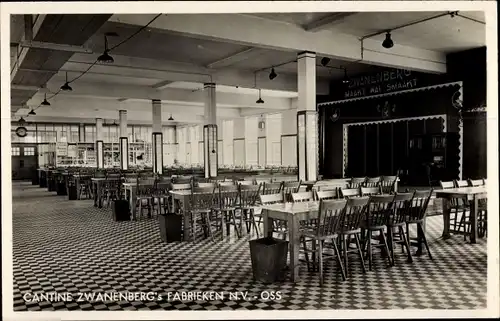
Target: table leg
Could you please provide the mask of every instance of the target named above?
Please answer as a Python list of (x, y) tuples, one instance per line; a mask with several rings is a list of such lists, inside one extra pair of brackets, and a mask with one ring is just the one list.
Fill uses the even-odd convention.
[(132, 220), (136, 220), (137, 218), (137, 210), (136, 206), (137, 198), (137, 192), (136, 188), (130, 187), (129, 186), (128, 190), (130, 194), (130, 198), (129, 199), (130, 203), (130, 207), (132, 215)]
[(300, 239), (298, 229), (299, 225), (294, 215), (289, 215), (288, 220), (289, 239), (290, 255), (290, 274), (291, 280), (295, 283), (299, 281), (299, 253)]
[(442, 235), (443, 239), (447, 239), (450, 238), (450, 202), (449, 198), (442, 198), (443, 221), (444, 226)]
[(97, 204), (98, 196), (97, 189), (98, 191), (97, 187), (98, 183), (96, 181), (92, 181), (92, 187), (94, 199), (94, 207), (95, 207), (99, 206)]
[[(191, 221), (189, 216), (188, 209), (189, 197), (184, 197), (182, 201), (182, 208), (183, 206), (182, 213), (184, 221), (184, 226), (183, 230), (184, 238), (185, 241), (191, 241), (191, 228), (192, 230)], [(193, 234), (197, 232), (193, 231)]]
[(102, 199), (101, 194), (102, 190), (101, 185), (102, 185), (100, 181), (98, 183), (97, 181), (97, 186), (98, 202), (98, 207), (101, 208), (102, 208)]
[(80, 196), (80, 190), (81, 186), (80, 183), (80, 179), (78, 176), (75, 180), (76, 190), (77, 199), (79, 200), (81, 199)]
[(478, 199), (475, 194), (472, 201), (471, 202), (470, 214), (471, 226), (471, 233), (470, 240), (472, 244), (476, 244), (476, 238), (478, 234), (477, 226), (478, 226), (477, 222), (478, 212)]

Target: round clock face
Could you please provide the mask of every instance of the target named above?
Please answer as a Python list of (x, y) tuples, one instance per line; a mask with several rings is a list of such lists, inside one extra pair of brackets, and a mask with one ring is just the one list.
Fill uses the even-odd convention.
[(16, 130), (16, 135), (19, 137), (25, 137), (27, 134), (27, 129), (24, 127), (18, 127)]

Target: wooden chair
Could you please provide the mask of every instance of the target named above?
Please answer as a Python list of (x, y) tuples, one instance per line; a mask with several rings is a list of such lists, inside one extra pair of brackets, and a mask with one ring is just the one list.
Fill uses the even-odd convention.
[(226, 225), (226, 233), (229, 237), (230, 233), (230, 225), (233, 225), (236, 231), (238, 238), (241, 237), (241, 221), (239, 225), (238, 225), (236, 214), (235, 212), (238, 205), (239, 190), (237, 185), (219, 185), (218, 192), (218, 199), (216, 202), (219, 211)]
[[(170, 189), (173, 191), (190, 191), (192, 188), (192, 186), (190, 182), (186, 183), (172, 183)], [(169, 203), (173, 205), (173, 201), (175, 201), (176, 202), (175, 207), (179, 212), (182, 208), (181, 203), (179, 200), (175, 200), (172, 198), (171, 197)]]
[(142, 180), (137, 176), (136, 183), (136, 202), (135, 206), (138, 207), (138, 213), (139, 218), (143, 218), (143, 210), (146, 209), (148, 210), (148, 217), (152, 216), (151, 215), (152, 209), (152, 202), (153, 186), (155, 185), (148, 180)]
[(398, 176), (383, 176), (380, 182), (381, 189), (381, 193), (384, 194), (393, 194), (397, 192), (395, 189), (395, 187), (397, 182)]
[(255, 178), (256, 185), (257, 184), (267, 184), (271, 183), (272, 179), (270, 178)]
[(362, 186), (367, 187), (378, 187), (380, 184), (382, 180), (382, 177), (370, 177), (372, 178), (367, 178), (365, 182), (362, 185)]
[[(383, 247), (390, 265), (392, 265), (388, 243), (386, 239), (384, 231), (388, 222), (388, 218), (392, 210), (391, 206), (394, 196), (380, 195), (375, 196), (371, 196), (368, 206), (366, 219), (362, 223), (360, 227), (366, 231), (366, 235), (363, 235), (363, 248), (367, 248), (367, 251), (369, 263), (369, 269), (371, 272), (373, 263), (372, 257), (373, 247)], [(372, 244), (372, 238), (373, 232), (378, 232), (383, 242), (382, 244)]]
[(352, 178), (349, 184), (349, 188), (358, 188), (362, 186), (365, 182), (366, 181), (366, 177), (359, 177), (357, 178)]
[(162, 214), (162, 209), (165, 214), (169, 213), (171, 209), (169, 202), (170, 197), (169, 190), (170, 192), (171, 183), (169, 179), (159, 177), (155, 180), (152, 192), (152, 204), (153, 212), (157, 212), (158, 214)]
[(281, 193), (282, 191), (282, 185), (284, 185), (280, 182), (276, 182), (278, 183), (264, 183), (263, 185), (261, 194), (265, 195), (270, 194), (274, 194)]
[(368, 196), (377, 195), (381, 194), (381, 190), (380, 186), (373, 186), (371, 187), (362, 187), (360, 188), (361, 196)]
[(407, 250), (408, 262), (412, 262), (413, 261), (410, 248), (408, 239), (407, 238), (407, 234), (404, 229), (408, 220), (411, 203), (413, 197), (413, 193), (399, 193), (394, 196), (391, 206), (391, 210), (388, 217), (387, 226), (388, 242), (392, 264), (395, 265), (394, 246), (395, 242), (394, 235), (395, 237), (394, 230), (396, 229), (399, 231), (398, 235), (401, 240), (396, 243), (402, 243)]
[(255, 218), (257, 216), (254, 209), (258, 208), (257, 203), (260, 193), (261, 185), (239, 185), (239, 200), (238, 204), (236, 208), (239, 212), (240, 216), (239, 216), (242, 227), (244, 221), (246, 227), (247, 233), (250, 233), (252, 226), (254, 227), (258, 238), (259, 236), (259, 229), (256, 223)]
[(343, 198), (348, 198), (357, 197), (361, 196), (360, 188), (349, 188), (345, 189), (341, 189), (341, 193)]
[(212, 189), (214, 188), (216, 184), (212, 182), (199, 182), (196, 187), (201, 188), (212, 188)]
[[(214, 193), (215, 189), (212, 189), (212, 192), (197, 193), (193, 191), (191, 192), (189, 212), (190, 216), (191, 226), (191, 234), (193, 242), (196, 242), (197, 232), (197, 225), (200, 224), (203, 228), (206, 236), (208, 235), (214, 243), (215, 241), (212, 230), (213, 222), (213, 218), (210, 214), (212, 213), (214, 206)], [(221, 221), (215, 221), (216, 225), (222, 229)]]
[(296, 193), (299, 192), (301, 181), (282, 181), (283, 185), (282, 184), (282, 189), (284, 193), (285, 199), (285, 201), (292, 201), (291, 196), (292, 193)]
[(316, 199), (319, 200), (324, 200), (339, 199), (337, 190), (325, 190), (323, 191), (316, 191)]
[(429, 247), (425, 233), (425, 221), (427, 209), (430, 200), (432, 196), (433, 190), (427, 191), (416, 191), (414, 192), (410, 207), (408, 214), (409, 214), (406, 223), (406, 228), (407, 238), (410, 243), (412, 239), (410, 233), (410, 228), (411, 224), (415, 224), (417, 228), (417, 237), (416, 239), (418, 248), (417, 255), (420, 255), (422, 252), (421, 246), (422, 242), (425, 246), (429, 257), (432, 261), (432, 256)]
[(231, 180), (229, 181), (222, 181), (217, 184), (220, 186), (235, 186), (234, 182)]
[(341, 241), (341, 251), (344, 264), (344, 269), (343, 276), (345, 281), (348, 275), (348, 255), (351, 251), (349, 247), (352, 237), (354, 237), (356, 248), (356, 252), (359, 256), (363, 273), (366, 273), (366, 269), (363, 254), (363, 249), (360, 242), (361, 230), (361, 223), (365, 217), (370, 197), (359, 197), (357, 198), (352, 198), (347, 200), (346, 207), (339, 226), (339, 241)]
[(485, 186), (484, 185), (484, 180), (482, 179), (477, 179), (473, 180), (469, 180), (469, 185), (473, 187)]
[[(321, 202), (317, 220), (318, 224), (301, 230), (301, 240), (307, 264), (309, 268), (309, 257), (308, 253), (312, 252), (317, 255), (319, 262), (319, 280), (320, 286), (323, 286), (324, 281), (323, 270), (323, 254), (324, 243), (327, 241), (331, 241), (335, 252), (334, 254), (340, 266), (343, 277), (345, 277), (343, 272), (344, 270), (340, 257), (340, 253), (336, 244), (335, 239), (338, 235), (338, 228), (341, 217), (346, 205), (346, 200), (323, 200)], [(314, 245), (312, 250), (308, 249), (307, 244), (310, 240)], [(314, 265), (315, 263), (315, 259), (313, 259)]]
[(456, 180), (455, 183), (455, 187), (460, 188), (465, 187), (469, 187), (469, 182), (466, 180)]
[[(280, 203), (284, 203), (285, 199), (283, 193), (279, 192), (281, 193), (269, 194), (260, 194), (260, 204), (263, 205), (268, 205)], [(280, 234), (283, 240), (286, 240), (286, 237), (288, 233), (287, 225), (287, 221), (281, 221), (273, 220), (273, 233), (275, 233)], [(262, 215), (261, 217), (260, 215), (258, 225), (262, 220)]]
[[(449, 207), (450, 215), (450, 228), (453, 232), (463, 234), (465, 239), (467, 235), (467, 223), (469, 219), (470, 207), (469, 201), (465, 198), (452, 198), (450, 201), (450, 209)], [(455, 181), (440, 181), (440, 185), (442, 189), (446, 189), (457, 188), (458, 184), (463, 185), (463, 182), (459, 183)]]
[(247, 185), (245, 186), (255, 185), (253, 180), (243, 180), (241, 181), (237, 181), (238, 185)]

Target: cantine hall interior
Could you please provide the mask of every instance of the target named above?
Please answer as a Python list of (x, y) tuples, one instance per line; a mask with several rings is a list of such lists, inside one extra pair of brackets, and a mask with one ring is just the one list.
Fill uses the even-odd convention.
[[(486, 66), (485, 13), (480, 11), (432, 11), (424, 12), (340, 12), (209, 14), (25, 14), (10, 15), (10, 69), (13, 260), (14, 311), (105, 310), (470, 309), (486, 308), (487, 277)], [(245, 292), (249, 298), (95, 301), (34, 300), (33, 293), (150, 292), (159, 295), (185, 291)]]

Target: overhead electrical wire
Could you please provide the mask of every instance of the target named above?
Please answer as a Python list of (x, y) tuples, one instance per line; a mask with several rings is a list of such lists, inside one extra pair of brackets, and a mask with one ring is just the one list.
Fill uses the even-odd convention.
[[(142, 31), (150, 25), (162, 15), (163, 14), (158, 14), (151, 20), (145, 25), (141, 27), (134, 33), (116, 45), (110, 48), (109, 51), (113, 50), (122, 45), (131, 39)], [(81, 78), (84, 75), (89, 72), (92, 67), (98, 63), (98, 62), (97, 58), (88, 68), (79, 75), (70, 81), (67, 81), (68, 84), (70, 84)], [(59, 90), (52, 95), (53, 96), (47, 97), (44, 99), (49, 100), (57, 96), (62, 90), (60, 88)], [(36, 107), (31, 109), (30, 113), (34, 111), (42, 106), (42, 102)], [(29, 117), (29, 113), (25, 116), (25, 117)]]

